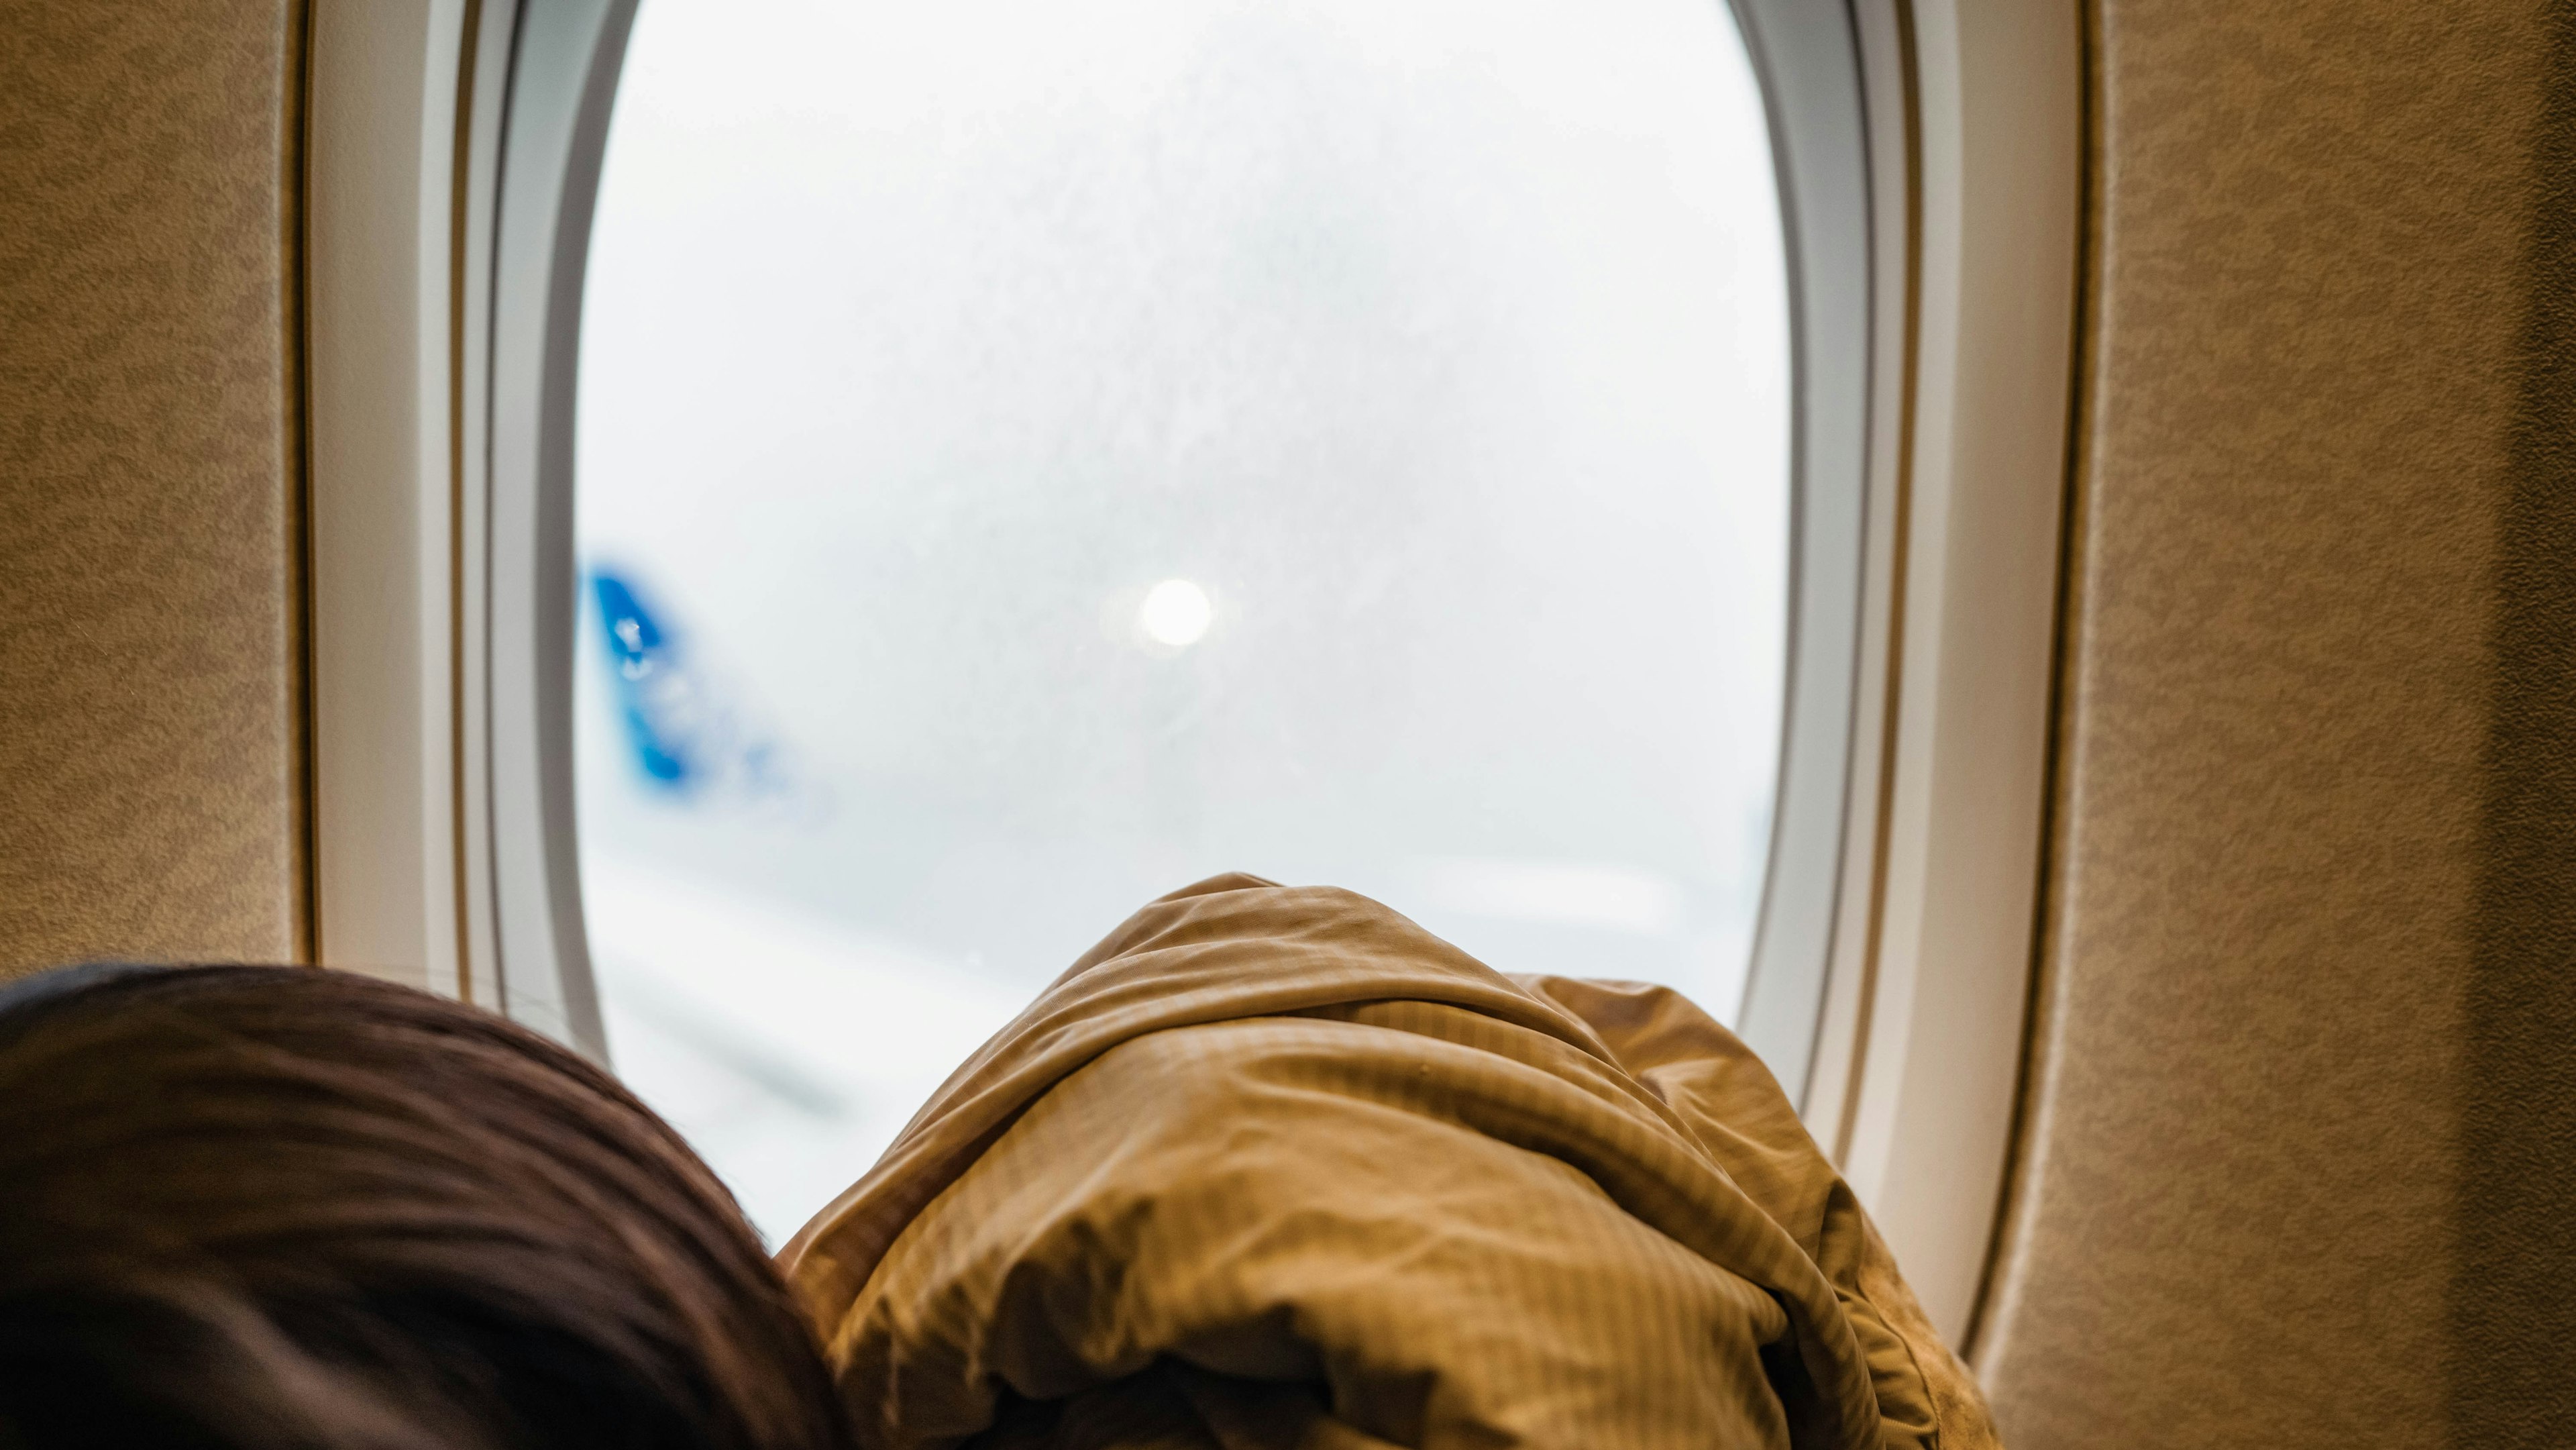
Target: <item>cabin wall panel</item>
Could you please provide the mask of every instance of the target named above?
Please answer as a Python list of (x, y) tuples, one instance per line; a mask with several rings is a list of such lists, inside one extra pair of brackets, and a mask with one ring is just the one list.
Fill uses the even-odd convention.
[[(2481, 1113), (2507, 1091), (2491, 1074), (2497, 1010), (2499, 969), (2564, 998), (2523, 940), (2568, 918), (2576, 788), (2503, 805), (2499, 702), (2530, 701), (2498, 622), (2520, 617), (2532, 668), (2562, 673), (2576, 624), (2562, 585), (2576, 557), (2536, 558), (2514, 511), (2531, 512), (2535, 220), (2546, 208), (2544, 98), (2566, 80), (2537, 0), (2456, 4), (2099, 0), (2095, 7), (2092, 273), (2047, 935), (2016, 1179), (1979, 1361), (2015, 1450), (2119, 1444), (2292, 1447), (2563, 1443), (2528, 1400), (2553, 1355), (2564, 1405), (2569, 1264), (2512, 1317), (2461, 1310), (2537, 1264), (2532, 1235), (2563, 1244), (2538, 1200), (2523, 1204), (2484, 1267), (2461, 1254), (2496, 1207), (2477, 1191), (2477, 1165), (2532, 1112)], [(2526, 754), (2569, 739), (2567, 699), (2525, 729)], [(2516, 841), (2532, 880), (2498, 887), (2496, 853)], [(2572, 1044), (2562, 1037), (2540, 1056), (2562, 1091)], [(2499, 931), (2501, 902), (2534, 902), (2516, 930)]]
[(85, 957), (286, 959), (298, 955), (304, 935), (304, 648), (295, 246), (303, 7), (297, 0), (33, 0), (0, 8), (0, 976)]

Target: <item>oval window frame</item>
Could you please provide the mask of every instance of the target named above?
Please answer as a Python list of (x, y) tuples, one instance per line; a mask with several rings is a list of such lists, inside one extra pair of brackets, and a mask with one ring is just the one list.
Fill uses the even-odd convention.
[[(1904, 1258), (1935, 1321), (1957, 1341), (1972, 1335), (2007, 1167), (2038, 936), (2082, 208), (2083, 40), (2075, 11), (2037, 0), (1965, 8), (1952, 0), (1732, 0), (1770, 111), (1792, 286), (1793, 548), (1779, 797), (1740, 1029), (1780, 1076)], [(573, 382), (590, 217), (633, 0), (318, 0), (313, 19), (305, 187), (315, 957), (492, 1005), (605, 1059), (583, 928), (571, 788)], [(2062, 268), (2063, 289), (2029, 285)]]

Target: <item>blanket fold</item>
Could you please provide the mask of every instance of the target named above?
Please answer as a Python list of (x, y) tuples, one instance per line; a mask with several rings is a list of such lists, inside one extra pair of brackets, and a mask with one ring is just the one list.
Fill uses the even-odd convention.
[(1287, 888), (1236, 874), (1154, 901), (1090, 952), (944, 1084), (871, 1173), (811, 1222), (780, 1255), (870, 1446), (1034, 1450), (1356, 1450), (1360, 1447), (1913, 1447), (1977, 1450), (1995, 1443), (1971, 1377), (1930, 1331), (1874, 1231), (1761, 1064), (1732, 1035), (1669, 989), (1553, 978), (1505, 979), (1376, 902), (1333, 888)]

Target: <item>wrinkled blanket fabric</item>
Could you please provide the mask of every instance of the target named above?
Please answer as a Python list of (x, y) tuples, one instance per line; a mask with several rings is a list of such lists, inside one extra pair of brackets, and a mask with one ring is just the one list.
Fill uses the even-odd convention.
[(1366, 897), (1231, 875), (1152, 902), (1083, 958), (943, 1085), (872, 1172), (809, 1224), (781, 1257), (871, 1448), (979, 1446), (1061, 1450), (1336, 1450), (1386, 1446), (1710, 1450), (1732, 1447), (1989, 1447), (1997, 1444), (1972, 1379), (1925, 1322), (1878, 1236), (1766, 1070), (1733, 1035), (1667, 988), (1499, 974)]

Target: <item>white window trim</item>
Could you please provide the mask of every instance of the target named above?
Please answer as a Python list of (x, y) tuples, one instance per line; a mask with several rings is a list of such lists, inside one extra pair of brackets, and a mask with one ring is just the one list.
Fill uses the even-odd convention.
[(1862, 0), (1856, 7), (1870, 102), (1880, 295), (1911, 301), (1877, 308), (1870, 544), (1838, 923), (1802, 1112), (1882, 1228), (1931, 1320), (1954, 1344), (1971, 1345), (2005, 1188), (2038, 936), (2074, 366), (2083, 200), (2083, 40), (2078, 9), (2059, 0)]
[[(1935, 1322), (1956, 1340), (1972, 1330), (2006, 1172), (2039, 901), (2081, 210), (2082, 40), (2077, 9), (2059, 0), (1736, 0), (1775, 122), (1798, 318), (1796, 551), (1780, 809), (1743, 1021), (1883, 1227)], [(316, 0), (308, 177), (317, 894), (320, 958), (490, 1004), (604, 1055), (582, 928), (570, 785), (571, 387), (587, 233), (611, 91), (634, 0)]]
[(319, 959), (487, 1003), (603, 1058), (605, 1043), (582, 930), (571, 780), (571, 402), (583, 269), (608, 113), (634, 0), (319, 0), (313, 37), (308, 256), (314, 575), (315, 846)]

